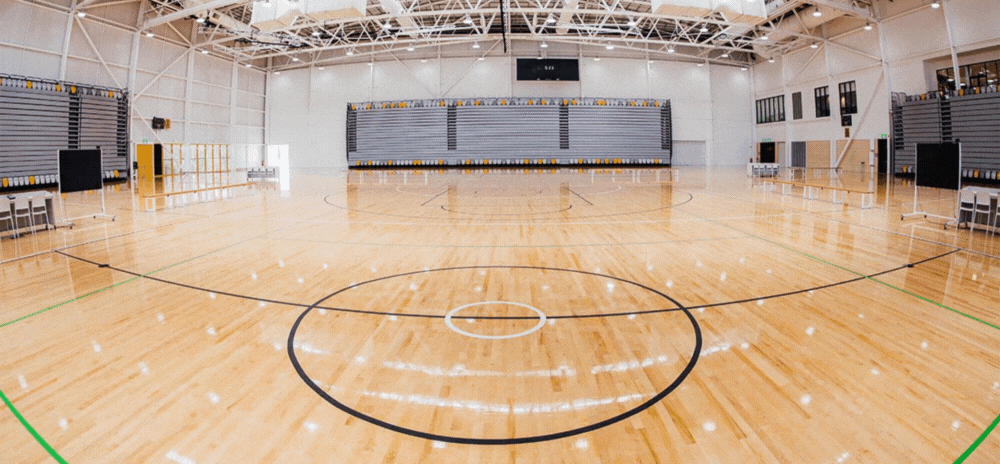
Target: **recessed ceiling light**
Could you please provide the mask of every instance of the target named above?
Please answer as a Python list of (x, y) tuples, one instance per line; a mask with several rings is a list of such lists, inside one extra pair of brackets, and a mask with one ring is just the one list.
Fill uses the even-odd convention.
[(86, 13), (82, 11), (81, 11), (77, 13), (77, 16), (80, 18), (84, 18), (86, 15)]
[(935, 9), (939, 8), (941, 6), (939, 1), (935, 0), (935, 1), (931, 3), (931, 7)]
[(824, 14), (818, 9), (817, 9), (811, 14), (815, 17), (820, 17)]
[(548, 48), (548, 44), (547, 43), (543, 41), (540, 45), (540, 48)]
[(149, 38), (153, 38), (154, 37), (154, 33), (150, 32), (148, 32), (144, 35)]
[(864, 30), (869, 31), (870, 31), (874, 28), (873, 27), (871, 23), (866, 23), (865, 27), (864, 25)]

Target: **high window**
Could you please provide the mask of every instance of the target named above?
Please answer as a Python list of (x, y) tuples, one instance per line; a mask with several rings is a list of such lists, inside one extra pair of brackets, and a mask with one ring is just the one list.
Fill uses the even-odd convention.
[(816, 115), (817, 118), (830, 116), (830, 110), (828, 89), (827, 85), (822, 87), (819, 87), (814, 90)]
[(856, 114), (858, 110), (857, 107), (857, 94), (855, 81), (839, 83), (840, 107), (841, 115)]
[(785, 121), (784, 94), (778, 96), (757, 100), (756, 104), (757, 114), (757, 123), (759, 124)]

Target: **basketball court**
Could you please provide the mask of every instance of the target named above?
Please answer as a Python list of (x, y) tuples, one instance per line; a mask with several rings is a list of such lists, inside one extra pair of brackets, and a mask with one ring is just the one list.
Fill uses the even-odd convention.
[(1000, 214), (996, 204), (1000, 50), (993, 5), (981, 0), (920, 0), (528, 2), (501, 0), (481, 3), (330, 0), (11, 0), (0, 5), (0, 140), (0, 198), (42, 209), (41, 220), (0, 217), (0, 463), (711, 463), (715, 464), (862, 463), (995, 464), (1000, 460)]

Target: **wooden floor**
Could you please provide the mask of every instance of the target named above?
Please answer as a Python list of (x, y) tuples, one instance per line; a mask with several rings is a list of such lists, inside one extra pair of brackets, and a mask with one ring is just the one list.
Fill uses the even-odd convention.
[[(899, 179), (880, 185), (874, 209), (860, 209), (858, 196), (840, 204), (762, 191), (738, 169), (676, 169), (309, 172), (291, 176), (290, 182), (170, 197), (146, 205), (125, 184), (106, 188), (109, 218), (77, 219), (75, 227), (2, 238), (0, 320), (0, 462), (145, 463), (1000, 463), (1000, 432), (991, 432), (1000, 412), (1000, 239), (986, 232), (942, 228), (942, 220), (898, 217), (914, 209), (912, 186)], [(954, 193), (922, 189), (916, 210), (944, 214), (954, 207)], [(67, 217), (100, 211), (100, 195), (73, 194), (64, 199)]]

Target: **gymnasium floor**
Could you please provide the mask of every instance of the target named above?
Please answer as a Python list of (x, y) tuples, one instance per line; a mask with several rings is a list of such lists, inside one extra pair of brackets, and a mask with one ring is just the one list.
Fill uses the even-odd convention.
[[(3, 297), (0, 301), (0, 390), (10, 403), (0, 409), (0, 462), (330, 463), (552, 463), (997, 463), (1000, 459), (1000, 432), (990, 432), (1000, 418), (1000, 239), (982, 231), (943, 229), (939, 220), (898, 218), (912, 209), (913, 189), (900, 179), (880, 185), (874, 209), (859, 209), (856, 196), (843, 205), (762, 191), (739, 169), (647, 169), (310, 172), (293, 174), (286, 190), (269, 183), (227, 192), (190, 195), (149, 210), (122, 185), (107, 188), (108, 211), (117, 219), (82, 219), (73, 227), (2, 240)], [(929, 190), (921, 192), (920, 210), (948, 213), (955, 195)], [(100, 196), (73, 195), (65, 199), (69, 212), (93, 213)]]

